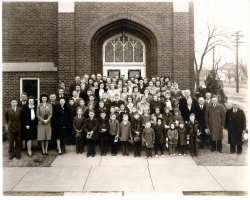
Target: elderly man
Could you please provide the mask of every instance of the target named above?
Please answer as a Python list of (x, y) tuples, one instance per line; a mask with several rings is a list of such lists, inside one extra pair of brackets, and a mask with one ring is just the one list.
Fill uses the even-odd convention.
[(76, 76), (75, 78), (75, 82), (71, 84), (70, 89), (70, 93), (71, 95), (74, 89), (75, 91), (76, 85), (81, 85), (80, 79), (81, 81), (80, 76)]
[(205, 100), (204, 104), (207, 105), (211, 103), (211, 93), (210, 92), (206, 92), (205, 96)]
[(243, 143), (242, 138), (243, 137), (245, 132), (246, 132), (246, 119), (244, 111), (238, 108), (238, 104), (237, 102), (233, 102), (232, 104), (232, 108), (226, 111), (226, 124), (225, 128), (228, 129), (228, 144), (230, 144), (230, 154), (235, 153), (235, 147), (237, 144), (237, 153), (239, 156), (242, 152), (242, 147)]
[(225, 111), (224, 107), (217, 102), (218, 101), (217, 96), (213, 96), (211, 100), (211, 104), (207, 105), (205, 113), (205, 117), (206, 127), (210, 130), (211, 136), (211, 150), (212, 152), (217, 150), (218, 152), (223, 153), (222, 150), (223, 128), (224, 130), (225, 124)]
[(187, 99), (191, 98), (192, 99), (192, 103), (194, 107), (197, 107), (198, 104), (197, 99), (190, 96), (191, 93), (190, 90), (185, 90), (185, 97), (182, 97), (179, 102), (179, 109), (182, 115), (184, 114), (182, 113), (184, 113), (187, 106)]

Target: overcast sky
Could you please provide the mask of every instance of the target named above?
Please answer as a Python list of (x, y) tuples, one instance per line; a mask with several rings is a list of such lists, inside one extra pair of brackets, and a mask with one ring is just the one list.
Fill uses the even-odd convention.
[[(250, 62), (250, 0), (195, 0), (194, 5), (195, 21), (196, 21), (205, 17), (208, 16), (216, 20), (225, 20), (225, 25), (229, 27), (233, 32), (242, 31), (241, 35), (246, 35), (240, 40), (246, 42), (239, 46), (239, 56), (247, 63), (249, 68)], [(229, 51), (224, 51), (224, 60), (222, 64), (226, 62), (236, 62), (235, 56)], [(205, 61), (205, 65), (211, 65), (212, 61), (212, 56), (208, 55)], [(218, 50), (222, 51), (224, 50), (219, 49), (215, 49), (215, 53)], [(196, 47), (204, 47), (199, 45), (198, 43)], [(195, 27), (199, 30), (199, 26)]]

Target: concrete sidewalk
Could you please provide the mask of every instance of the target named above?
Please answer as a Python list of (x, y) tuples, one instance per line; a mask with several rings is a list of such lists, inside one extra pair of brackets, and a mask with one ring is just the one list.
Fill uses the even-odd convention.
[(115, 157), (110, 155), (104, 156), (86, 157), (86, 153), (80, 154), (76, 154), (70, 150), (68, 153), (58, 156), (52, 164), (52, 167), (37, 167), (31, 168), (27, 167), (3, 168), (3, 191), (48, 192), (65, 192), (64, 195), (69, 196), (73, 195), (78, 196), (88, 196), (111, 195), (115, 196), (128, 195), (182, 195), (182, 191), (248, 191), (248, 175), (246, 166), (236, 166), (238, 167), (224, 166), (217, 167), (209, 166), (197, 166), (190, 156), (177, 156), (171, 157), (165, 154), (164, 158), (161, 157), (149, 159), (134, 157), (130, 151), (130, 156), (123, 156), (119, 154)]

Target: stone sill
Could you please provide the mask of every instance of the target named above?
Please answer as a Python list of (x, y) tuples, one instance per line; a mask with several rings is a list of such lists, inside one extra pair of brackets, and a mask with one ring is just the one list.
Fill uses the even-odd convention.
[(36, 72), (53, 71), (57, 71), (57, 67), (54, 67), (54, 63), (52, 62), (44, 62), (40, 63), (36, 62), (32, 63), (31, 62), (27, 63), (2, 63), (2, 72)]

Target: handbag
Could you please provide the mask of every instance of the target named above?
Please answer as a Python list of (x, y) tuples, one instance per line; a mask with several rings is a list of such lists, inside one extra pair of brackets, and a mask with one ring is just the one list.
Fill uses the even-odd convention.
[(202, 138), (200, 136), (196, 136), (196, 142), (200, 143), (201, 141), (202, 143)]
[(134, 142), (137, 143), (138, 143), (142, 140), (140, 140), (140, 136), (136, 135), (134, 138)]
[(133, 147), (134, 143), (133, 139), (129, 139), (128, 141)]

